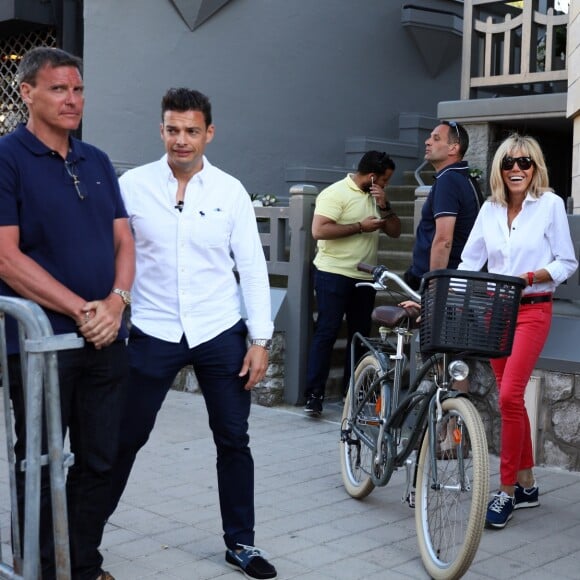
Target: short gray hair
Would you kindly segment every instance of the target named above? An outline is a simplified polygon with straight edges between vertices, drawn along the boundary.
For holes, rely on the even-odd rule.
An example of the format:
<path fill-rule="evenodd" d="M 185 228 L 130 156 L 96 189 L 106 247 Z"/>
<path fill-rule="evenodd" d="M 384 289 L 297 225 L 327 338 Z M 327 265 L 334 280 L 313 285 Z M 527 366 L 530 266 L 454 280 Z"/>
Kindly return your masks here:
<path fill-rule="evenodd" d="M 82 60 L 79 58 L 61 49 L 50 47 L 43 46 L 33 48 L 24 55 L 19 65 L 17 76 L 18 82 L 20 84 L 25 82 L 33 86 L 36 84 L 36 80 L 39 70 L 48 65 L 53 68 L 66 66 L 77 68 L 82 76 Z"/>

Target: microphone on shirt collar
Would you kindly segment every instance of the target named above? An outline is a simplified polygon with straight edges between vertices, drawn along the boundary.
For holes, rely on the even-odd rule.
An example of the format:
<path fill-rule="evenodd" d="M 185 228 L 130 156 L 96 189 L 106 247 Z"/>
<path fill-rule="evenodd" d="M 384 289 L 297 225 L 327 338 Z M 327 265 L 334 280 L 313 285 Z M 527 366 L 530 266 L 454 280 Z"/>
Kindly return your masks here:
<path fill-rule="evenodd" d="M 184 204 L 183 200 L 179 200 L 175 206 L 173 207 L 176 209 L 181 212 L 183 210 Z"/>

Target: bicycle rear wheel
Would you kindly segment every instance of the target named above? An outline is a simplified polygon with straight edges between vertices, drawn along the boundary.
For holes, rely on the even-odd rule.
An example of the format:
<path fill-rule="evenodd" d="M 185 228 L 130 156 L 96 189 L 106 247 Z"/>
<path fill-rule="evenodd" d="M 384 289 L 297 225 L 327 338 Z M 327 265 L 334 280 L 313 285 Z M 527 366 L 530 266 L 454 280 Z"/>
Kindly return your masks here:
<path fill-rule="evenodd" d="M 381 372 L 381 364 L 374 356 L 369 354 L 362 359 L 356 367 L 354 375 L 354 384 L 350 386 L 344 405 L 341 427 L 342 433 L 340 446 L 341 473 L 344 486 L 348 494 L 357 499 L 362 499 L 371 493 L 375 486 L 371 478 L 376 441 L 378 433 L 378 423 L 376 406 L 380 396 L 379 387 L 377 379 Z M 369 391 L 372 391 L 363 407 L 357 413 L 353 412 L 352 398 L 356 401 L 363 401 Z"/>
<path fill-rule="evenodd" d="M 416 497 L 416 523 L 419 547 L 424 566 L 433 579 L 455 579 L 463 576 L 471 564 L 478 548 L 485 523 L 489 478 L 489 467 L 487 441 L 483 424 L 475 407 L 467 398 L 456 397 L 443 400 L 443 416 L 436 426 L 437 439 L 436 456 L 437 480 L 434 485 L 430 452 L 429 432 L 424 435 L 418 462 Z M 443 445 L 445 439 L 449 444 Z"/>

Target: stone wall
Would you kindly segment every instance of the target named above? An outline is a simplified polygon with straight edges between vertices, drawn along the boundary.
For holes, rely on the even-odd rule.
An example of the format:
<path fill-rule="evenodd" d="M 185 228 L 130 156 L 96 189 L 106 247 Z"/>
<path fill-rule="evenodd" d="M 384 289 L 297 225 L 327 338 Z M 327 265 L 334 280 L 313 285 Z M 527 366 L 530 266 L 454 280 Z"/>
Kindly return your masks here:
<path fill-rule="evenodd" d="M 575 374 L 535 370 L 534 375 L 540 377 L 542 386 L 540 411 L 538 419 L 539 428 L 537 462 L 548 465 L 552 465 L 575 471 L 580 471 L 580 376 Z"/>
<path fill-rule="evenodd" d="M 485 194 L 489 196 L 489 167 L 491 162 L 490 153 L 490 143 L 491 139 L 490 134 L 490 123 L 474 123 L 463 123 L 468 132 L 470 144 L 464 159 L 468 162 L 471 169 L 480 169 L 483 173 L 480 179 L 480 185 Z"/>
<path fill-rule="evenodd" d="M 537 430 L 531 435 L 535 438 L 536 464 L 558 467 L 580 472 L 580 376 L 572 374 L 535 369 L 532 376 L 539 382 L 540 388 L 537 404 L 537 417 L 530 419 L 537 424 Z M 499 413 L 497 388 L 489 363 L 479 361 L 471 366 L 471 375 L 470 392 L 484 422 L 490 453 L 499 454 L 500 446 L 501 422 Z M 530 407 L 529 414 L 534 413 Z"/>

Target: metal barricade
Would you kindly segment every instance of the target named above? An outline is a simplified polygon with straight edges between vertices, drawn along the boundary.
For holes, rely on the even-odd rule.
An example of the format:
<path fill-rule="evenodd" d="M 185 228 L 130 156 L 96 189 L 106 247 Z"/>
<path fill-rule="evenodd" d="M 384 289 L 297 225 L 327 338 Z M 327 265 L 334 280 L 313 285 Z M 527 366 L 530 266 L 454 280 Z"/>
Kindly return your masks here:
<path fill-rule="evenodd" d="M 6 562 L 0 551 L 0 578 L 12 579 L 37 580 L 40 575 L 40 548 L 39 544 L 41 465 L 48 465 L 50 478 L 56 570 L 58 580 L 71 580 L 66 499 L 65 469 L 74 461 L 72 455 L 64 452 L 60 407 L 60 397 L 57 366 L 57 351 L 82 347 L 83 339 L 74 334 L 54 335 L 47 316 L 41 308 L 33 302 L 18 298 L 0 297 L 0 355 L 10 491 L 13 565 Z M 22 373 L 22 381 L 24 388 L 26 424 L 26 458 L 17 466 L 14 450 L 13 421 L 10 398 L 5 329 L 5 313 L 18 320 Z M 16 470 L 25 471 L 24 532 L 22 546 L 15 477 Z M 43 397 L 45 411 L 48 455 L 41 455 Z"/>

